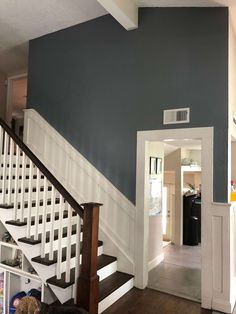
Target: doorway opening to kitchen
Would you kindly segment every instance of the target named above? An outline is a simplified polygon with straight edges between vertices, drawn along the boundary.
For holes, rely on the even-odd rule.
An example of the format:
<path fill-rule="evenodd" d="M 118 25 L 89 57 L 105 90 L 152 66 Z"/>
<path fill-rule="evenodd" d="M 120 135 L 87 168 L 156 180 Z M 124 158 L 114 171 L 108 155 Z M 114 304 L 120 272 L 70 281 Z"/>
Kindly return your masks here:
<path fill-rule="evenodd" d="M 201 253 L 200 286 L 201 293 L 190 299 L 201 300 L 203 307 L 208 299 L 206 293 L 212 290 L 212 273 L 207 271 L 208 266 L 210 267 L 212 259 L 211 252 L 212 239 L 208 227 L 210 224 L 210 207 L 207 205 L 212 202 L 213 190 L 213 127 L 205 128 L 171 129 L 151 131 L 142 131 L 138 132 L 137 145 L 137 167 L 136 206 L 137 210 L 136 221 L 136 239 L 135 262 L 137 266 L 135 273 L 137 287 L 144 287 L 148 285 L 150 271 L 162 262 L 163 258 L 163 239 L 173 243 L 177 247 L 183 247 L 185 234 L 184 227 L 190 231 L 191 237 L 187 236 L 188 246 L 199 248 Z M 179 154 L 179 168 L 175 171 L 167 166 L 169 161 L 164 157 L 164 145 L 168 143 L 170 145 L 171 140 L 173 144 L 179 141 L 195 141 L 201 148 L 201 169 L 205 169 L 201 174 L 200 184 L 196 182 L 186 167 L 195 167 L 195 170 L 199 165 L 194 161 L 195 157 L 181 157 L 181 145 L 174 152 Z M 173 212 L 168 218 L 168 205 L 163 206 L 163 202 L 159 200 L 159 207 L 162 206 L 162 210 L 162 214 L 158 213 L 158 206 L 152 206 L 154 201 L 150 198 L 157 198 L 154 190 L 162 188 L 162 200 L 164 193 L 168 194 L 167 189 L 167 184 L 172 184 L 172 199 L 174 197 Z M 195 192 L 197 197 L 201 192 L 201 200 L 194 204 L 201 207 L 201 231 L 199 232 L 199 225 L 195 223 L 198 220 L 196 208 L 190 210 L 188 219 L 189 227 L 184 222 L 184 197 L 192 196 Z M 163 162 L 162 167 L 163 171 L 162 184 L 160 182 L 160 177 L 150 185 L 150 171 L 152 175 L 153 165 L 160 163 L 160 157 Z M 155 143 L 163 145 L 163 155 L 159 154 L 153 156 L 153 151 L 150 152 L 150 147 Z M 152 230 L 159 230 L 160 241 L 158 246 L 154 245 L 156 252 L 150 246 L 153 238 L 157 239 Z M 198 186 L 193 189 L 193 185 L 190 181 L 190 176 L 195 181 Z M 157 220 L 161 221 L 161 228 L 154 228 Z M 162 218 L 159 217 L 163 217 L 166 226 L 162 233 Z M 200 241 L 205 245 L 198 245 L 199 238 L 195 235 L 201 233 Z M 149 157 L 154 157 L 158 159 L 151 161 Z M 189 164 L 181 165 L 183 163 L 191 160 Z M 171 249 L 171 243 L 165 247 Z M 166 177 L 164 180 L 164 172 L 166 169 Z M 169 197 L 164 197 L 167 203 Z M 190 244 L 191 241 L 196 243 L 196 245 Z M 154 207 L 157 212 L 151 211 Z M 157 178 L 159 176 L 157 166 Z M 174 194 L 178 194 L 178 199 Z M 185 180 L 186 185 L 183 184 Z"/>
<path fill-rule="evenodd" d="M 160 142 L 147 142 L 150 162 L 149 169 L 149 197 L 150 201 L 149 206 L 149 259 L 148 268 L 149 272 L 148 283 L 148 287 L 157 290 L 200 302 L 201 300 L 201 141 L 188 138 L 176 140 L 167 138 Z"/>

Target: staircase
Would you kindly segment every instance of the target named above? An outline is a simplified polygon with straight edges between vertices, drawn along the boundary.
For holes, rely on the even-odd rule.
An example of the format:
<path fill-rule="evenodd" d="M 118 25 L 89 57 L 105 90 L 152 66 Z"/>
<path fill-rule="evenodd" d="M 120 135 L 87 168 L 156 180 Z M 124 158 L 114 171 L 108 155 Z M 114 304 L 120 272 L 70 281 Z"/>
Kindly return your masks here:
<path fill-rule="evenodd" d="M 29 149 L 12 131 L 1 119 L 0 122 L 0 219 L 10 233 L 41 279 L 49 285 L 60 302 L 65 303 L 72 300 L 75 304 L 86 309 L 90 313 L 101 313 L 133 287 L 133 276 L 128 274 L 117 271 L 117 258 L 103 253 L 103 243 L 98 240 L 98 233 L 99 211 L 101 204 L 93 203 L 87 203 L 79 205 L 76 201 L 60 183 Z"/>

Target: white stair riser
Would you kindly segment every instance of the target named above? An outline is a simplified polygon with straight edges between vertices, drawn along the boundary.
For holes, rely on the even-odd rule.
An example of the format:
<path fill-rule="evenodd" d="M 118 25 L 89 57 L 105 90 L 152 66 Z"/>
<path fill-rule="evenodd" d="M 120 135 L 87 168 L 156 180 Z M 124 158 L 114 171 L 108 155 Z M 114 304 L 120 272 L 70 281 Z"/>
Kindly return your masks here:
<path fill-rule="evenodd" d="M 97 273 L 99 277 L 99 281 L 101 281 L 117 271 L 117 261 L 114 261 L 114 262 L 106 266 L 99 270 L 98 271 Z"/>

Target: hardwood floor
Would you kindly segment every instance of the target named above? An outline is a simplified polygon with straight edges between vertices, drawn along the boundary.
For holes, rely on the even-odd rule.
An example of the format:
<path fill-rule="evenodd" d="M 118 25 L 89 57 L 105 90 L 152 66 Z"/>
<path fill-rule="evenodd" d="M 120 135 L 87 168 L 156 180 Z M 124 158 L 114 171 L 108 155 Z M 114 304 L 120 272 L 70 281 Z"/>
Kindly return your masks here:
<path fill-rule="evenodd" d="M 114 304 L 110 308 L 103 312 L 105 314 L 206 314 L 219 313 L 217 312 L 213 312 L 209 310 L 201 309 L 200 303 L 198 303 L 173 296 L 150 289 L 141 290 L 134 288 Z"/>

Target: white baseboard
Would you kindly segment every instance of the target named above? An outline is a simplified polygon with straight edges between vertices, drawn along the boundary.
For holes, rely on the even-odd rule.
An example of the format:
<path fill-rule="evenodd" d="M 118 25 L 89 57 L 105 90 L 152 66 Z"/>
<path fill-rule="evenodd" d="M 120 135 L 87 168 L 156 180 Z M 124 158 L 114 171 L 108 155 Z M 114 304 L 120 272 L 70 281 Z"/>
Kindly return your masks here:
<path fill-rule="evenodd" d="M 215 299 L 213 299 L 212 304 L 212 309 L 218 311 L 225 313 L 232 313 L 234 306 L 234 304 L 232 304 L 228 301 L 224 301 Z"/>
<path fill-rule="evenodd" d="M 212 300 L 211 298 L 202 296 L 201 303 L 201 307 L 205 309 L 211 309 L 212 307 Z"/>
<path fill-rule="evenodd" d="M 160 254 L 151 261 L 149 262 L 148 267 L 148 271 L 152 270 L 152 269 L 162 262 L 164 259 L 164 253 L 162 253 Z"/>

